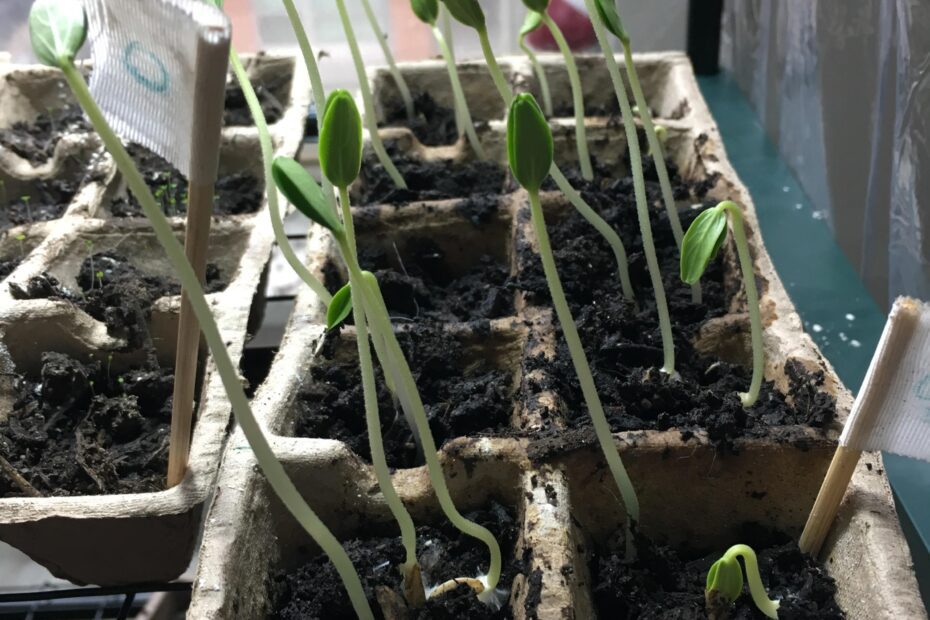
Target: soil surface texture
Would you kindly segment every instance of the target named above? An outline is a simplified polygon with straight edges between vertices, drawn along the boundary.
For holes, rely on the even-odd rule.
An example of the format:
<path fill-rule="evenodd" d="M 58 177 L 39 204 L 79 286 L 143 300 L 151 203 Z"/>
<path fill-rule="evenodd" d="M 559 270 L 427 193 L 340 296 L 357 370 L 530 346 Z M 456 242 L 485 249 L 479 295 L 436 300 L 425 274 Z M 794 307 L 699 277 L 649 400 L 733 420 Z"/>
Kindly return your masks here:
<path fill-rule="evenodd" d="M 404 189 L 397 188 L 375 156 L 367 152 L 360 173 L 360 181 L 354 192 L 353 204 L 360 206 L 383 204 L 402 205 L 414 201 L 437 200 L 461 197 L 476 198 L 480 195 L 499 194 L 503 190 L 508 171 L 496 162 L 486 161 L 471 161 L 464 163 L 456 163 L 448 159 L 425 161 L 402 153 L 388 143 L 387 148 L 389 156 L 403 177 L 408 187 Z"/>
<path fill-rule="evenodd" d="M 292 75 L 288 72 L 281 73 L 261 80 L 251 80 L 254 89 L 266 121 L 270 125 L 279 121 L 283 116 L 289 96 L 289 86 Z M 225 97 L 224 126 L 228 127 L 241 126 L 253 126 L 254 122 L 243 92 L 235 77 L 231 76 L 227 83 Z"/>
<path fill-rule="evenodd" d="M 10 195 L 4 187 L 0 187 L 0 231 L 4 231 L 14 226 L 52 220 L 62 217 L 68 206 L 82 184 L 80 180 L 64 178 L 65 179 L 38 179 L 31 181 L 29 191 L 18 196 Z"/>
<path fill-rule="evenodd" d="M 110 370 L 109 359 L 98 356 L 83 362 L 63 354 L 50 352 L 42 354 L 42 367 L 38 376 L 15 375 L 11 380 L 16 395 L 10 418 L 0 422 L 0 455 L 21 479 L 17 483 L 7 467 L 0 468 L 0 497 L 85 495 L 154 492 L 164 489 L 168 454 L 173 376 L 170 370 L 155 367 L 139 368 L 120 373 Z"/>
<path fill-rule="evenodd" d="M 405 105 L 399 97 L 391 100 L 396 104 L 386 111 L 386 122 L 381 126 L 401 126 L 409 128 L 421 143 L 427 146 L 443 146 L 455 144 L 459 139 L 454 110 L 438 104 L 429 93 L 423 92 L 414 97 L 414 109 L 415 115 L 413 121 L 408 118 Z"/>
<path fill-rule="evenodd" d="M 126 335 L 130 348 L 144 347 L 151 354 L 153 347 L 147 326 L 153 304 L 158 298 L 180 294 L 180 285 L 172 279 L 148 274 L 137 267 L 126 257 L 116 252 L 108 251 L 94 254 L 83 261 L 76 279 L 80 290 L 74 291 L 64 286 L 51 274 L 45 273 L 33 277 L 23 286 L 13 283 L 9 284 L 11 293 L 16 299 L 63 299 L 73 303 L 94 318 L 105 323 L 110 333 Z M 228 283 L 214 264 L 207 264 L 205 292 L 210 293 L 223 290 Z"/>
<path fill-rule="evenodd" d="M 69 104 L 57 110 L 50 110 L 39 114 L 33 123 L 20 122 L 14 123 L 10 128 L 0 131 L 0 144 L 35 165 L 41 165 L 51 158 L 58 143 L 63 136 L 74 133 L 91 132 L 90 124 L 85 118 L 79 104 Z"/>
<path fill-rule="evenodd" d="M 509 435 L 516 399 L 513 372 L 503 361 L 504 370 L 497 367 L 489 346 L 471 350 L 463 341 L 435 326 L 417 324 L 398 333 L 398 340 L 406 356 L 425 407 L 437 447 L 456 436 Z M 360 374 L 354 340 L 332 332 L 327 336 L 321 352 L 321 364 L 312 367 L 295 403 L 295 432 L 297 436 L 341 440 L 361 457 L 370 463 L 370 452 Z M 401 407 L 395 404 L 378 367 L 376 371 L 380 419 L 388 465 L 394 468 L 410 468 L 424 463 Z M 479 330 L 477 342 L 488 339 Z"/>
<path fill-rule="evenodd" d="M 0 279 L 3 279 L 10 275 L 21 263 L 25 259 L 21 255 L 4 260 L 0 260 Z"/>
<path fill-rule="evenodd" d="M 679 428 L 687 439 L 697 429 L 707 430 L 713 442 L 726 445 L 739 436 L 769 433 L 773 425 L 804 424 L 823 429 L 835 416 L 835 402 L 817 389 L 824 377 L 810 374 L 797 364 L 787 369 L 792 382 L 790 395 L 795 396 L 795 407 L 788 406 L 784 397 L 769 383 L 764 384 L 758 403 L 747 411 L 740 403 L 737 392 L 748 390 L 750 371 L 744 367 L 698 354 L 690 343 L 705 320 L 725 314 L 735 295 L 742 295 L 742 281 L 725 282 L 722 254 L 710 265 L 702 280 L 703 300 L 698 304 L 692 301 L 690 288 L 680 282 L 678 253 L 650 159 L 646 166 L 647 188 L 652 208 L 650 217 L 670 311 L 676 348 L 676 378 L 658 371 L 664 361 L 655 302 L 643 252 L 631 179 L 604 180 L 603 170 L 592 184 L 572 179 L 587 200 L 621 235 L 629 258 L 630 272 L 638 306 L 623 298 L 613 253 L 600 235 L 569 206 L 547 216 L 547 224 L 559 273 L 584 345 L 606 413 L 614 431 Z M 540 388 L 553 389 L 562 398 L 570 427 L 588 427 L 590 422 L 568 349 L 560 332 L 556 359 L 535 358 L 527 366 L 545 368 L 552 382 Z M 530 303 L 549 306 L 551 301 L 540 260 L 526 238 L 517 240 L 518 263 L 522 266 L 516 281 Z M 686 204 L 702 200 L 708 184 L 685 185 L 670 166 L 676 198 Z M 685 230 L 702 209 L 680 208 L 681 224 Z M 526 221 L 530 218 L 526 208 L 517 215 Z"/>
<path fill-rule="evenodd" d="M 188 181 L 177 169 L 161 157 L 141 146 L 133 144 L 127 148 L 165 215 L 170 217 L 187 215 Z M 253 213 L 260 209 L 264 195 L 264 184 L 251 174 L 239 172 L 219 177 L 216 183 L 214 193 L 214 216 L 238 215 Z M 143 210 L 135 197 L 127 188 L 127 196 L 114 199 L 110 205 L 111 214 L 115 217 L 144 217 Z"/>
<path fill-rule="evenodd" d="M 708 568 L 727 550 L 721 549 L 702 557 L 677 552 L 669 547 L 656 545 L 640 536 L 637 542 L 637 558 L 633 564 L 626 563 L 623 540 L 612 540 L 604 550 L 595 550 L 590 566 L 594 602 L 600 618 L 623 619 L 696 619 L 707 618 L 704 593 Z M 801 554 L 796 542 L 783 536 L 757 532 L 755 537 L 746 540 L 757 552 L 761 577 L 770 598 L 780 600 L 779 617 L 788 620 L 838 620 L 846 617 L 835 601 L 835 583 L 822 566 L 809 556 Z M 729 618 L 736 620 L 762 620 L 766 618 L 753 604 L 748 588 L 745 584 L 743 593 L 735 603 Z"/>
<path fill-rule="evenodd" d="M 347 620 L 356 618 L 343 585 L 331 562 L 324 555 L 318 555 L 293 570 L 278 570 L 272 576 L 270 585 L 272 605 L 270 617 L 276 620 Z M 425 586 L 434 586 L 456 577 L 474 577 L 488 570 L 488 549 L 482 542 L 461 533 L 445 520 L 440 526 L 421 526 L 417 528 L 418 556 Z M 388 587 L 402 601 L 401 579 L 397 568 L 406 559 L 399 536 L 389 537 L 348 540 L 344 545 L 361 578 L 370 603 L 378 618 L 385 617 L 376 599 L 376 590 Z M 508 619 L 513 617 L 510 607 L 505 603 L 501 609 L 495 610 L 478 601 L 472 589 L 464 584 L 439 598 L 428 600 L 425 607 L 419 610 L 407 610 L 406 620 Z M 512 512 L 493 502 L 488 508 L 468 513 L 466 517 L 486 527 L 495 535 L 504 555 L 503 573 L 499 586 L 509 590 L 516 575 L 525 570 L 523 561 L 512 556 L 519 532 L 519 525 Z"/>

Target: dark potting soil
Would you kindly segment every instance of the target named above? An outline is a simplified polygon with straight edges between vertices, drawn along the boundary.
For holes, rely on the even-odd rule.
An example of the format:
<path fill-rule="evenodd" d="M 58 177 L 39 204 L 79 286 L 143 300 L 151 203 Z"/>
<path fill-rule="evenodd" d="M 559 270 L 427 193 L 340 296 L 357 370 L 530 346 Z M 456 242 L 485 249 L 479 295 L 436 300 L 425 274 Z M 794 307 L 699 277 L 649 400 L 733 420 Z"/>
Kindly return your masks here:
<path fill-rule="evenodd" d="M 824 378 L 793 364 L 786 369 L 792 380 L 790 395 L 796 396 L 793 408 L 770 383 L 764 383 L 758 403 L 748 410 L 743 408 L 736 394 L 749 388 L 750 371 L 740 366 L 697 354 L 690 342 L 705 320 L 725 314 L 731 298 L 741 289 L 727 290 L 721 257 L 711 263 L 702 281 L 703 303 L 693 304 L 689 287 L 680 282 L 678 253 L 662 201 L 652 161 L 646 165 L 647 190 L 652 206 L 650 218 L 672 321 L 678 378 L 659 372 L 664 359 L 656 309 L 638 227 L 632 181 L 628 178 L 610 181 L 601 175 L 592 184 L 578 180 L 575 171 L 569 175 L 586 199 L 620 234 L 628 253 L 631 278 L 639 307 L 623 299 L 613 254 L 601 236 L 569 206 L 566 214 L 546 219 L 559 272 L 590 363 L 605 411 L 614 431 L 679 428 L 687 439 L 695 430 L 707 430 L 712 441 L 726 446 L 739 436 L 771 433 L 771 426 L 804 424 L 823 429 L 835 417 L 835 401 L 817 390 Z M 569 423 L 574 428 L 590 428 L 590 420 L 564 339 L 559 335 L 556 360 L 530 359 L 527 366 L 545 368 L 550 382 L 538 388 L 555 390 L 563 399 Z M 550 299 L 540 260 L 525 239 L 519 239 L 517 252 L 521 270 L 516 280 L 531 304 L 550 305 Z M 692 202 L 701 200 L 710 184 L 685 185 L 670 165 L 675 198 Z M 702 209 L 679 209 L 680 220 L 685 230 Z M 527 209 L 517 216 L 529 220 Z"/>
<path fill-rule="evenodd" d="M 496 368 L 487 349 L 470 352 L 462 342 L 439 327 L 417 324 L 397 334 L 400 345 L 405 354 L 421 396 L 437 447 L 455 437 L 509 434 L 516 399 L 512 370 Z M 332 331 L 327 337 L 321 353 L 322 363 L 311 368 L 309 380 L 302 385 L 295 407 L 295 432 L 297 436 L 343 440 L 359 457 L 371 462 L 360 373 L 354 344 Z M 422 464 L 412 432 L 403 413 L 384 384 L 381 369 L 376 367 L 380 419 L 388 465 L 394 468 L 407 468 Z M 338 348 L 353 355 L 346 362 L 334 359 Z"/>
<path fill-rule="evenodd" d="M 291 74 L 283 72 L 278 75 L 260 80 L 251 80 L 253 88 L 261 106 L 266 122 L 270 125 L 279 121 L 283 116 L 289 94 L 288 90 Z M 247 105 L 243 91 L 235 77 L 231 77 L 226 86 L 224 116 L 224 126 L 229 127 L 254 125 L 253 117 Z"/>
<path fill-rule="evenodd" d="M 596 549 L 590 563 L 592 590 L 599 618 L 622 619 L 698 619 L 707 617 L 704 594 L 707 572 L 712 564 L 720 558 L 725 549 L 700 557 L 695 554 L 679 553 L 669 547 L 656 545 L 640 536 L 637 540 L 637 559 L 631 564 L 626 562 L 622 538 L 616 537 L 603 549 Z M 761 577 L 770 598 L 780 600 L 778 616 L 787 620 L 839 620 L 846 617 L 833 598 L 836 590 L 834 581 L 817 561 L 799 551 L 796 542 L 787 537 L 758 531 L 758 537 L 746 541 L 757 552 Z M 737 599 L 729 617 L 734 620 L 764 620 L 765 616 L 753 605 L 748 586 L 744 586 L 743 594 Z"/>
<path fill-rule="evenodd" d="M 10 275 L 21 263 L 25 258 L 21 256 L 17 256 L 6 260 L 0 260 L 0 279 L 3 279 Z"/>
<path fill-rule="evenodd" d="M 10 128 L 0 131 L 0 144 L 35 165 L 42 165 L 54 154 L 54 150 L 61 138 L 66 135 L 91 131 L 90 124 L 85 118 L 79 104 L 68 104 L 59 109 L 42 112 L 32 123 L 16 122 Z"/>
<path fill-rule="evenodd" d="M 188 197 L 188 182 L 184 175 L 164 159 L 142 146 L 133 144 L 128 147 L 129 152 L 166 216 L 186 216 Z M 235 173 L 219 177 L 215 185 L 214 196 L 214 216 L 238 215 L 254 213 L 261 207 L 264 194 L 264 183 L 249 173 Z M 135 196 L 127 190 L 127 197 L 120 197 L 113 200 L 110 206 L 111 214 L 115 217 L 143 217 L 143 211 Z"/>
<path fill-rule="evenodd" d="M 36 179 L 31 182 L 29 192 L 18 196 L 10 195 L 5 187 L 0 186 L 0 221 L 0 231 L 4 231 L 14 226 L 58 219 L 63 215 L 73 197 L 81 186 L 81 180 L 63 178 L 65 179 Z"/>
<path fill-rule="evenodd" d="M 400 205 L 414 201 L 437 200 L 459 197 L 469 197 L 476 198 L 480 195 L 500 194 L 504 188 L 508 172 L 503 166 L 491 161 L 472 161 L 465 163 L 455 163 L 449 160 L 424 161 L 407 155 L 388 145 L 388 154 L 406 182 L 407 189 L 397 188 L 375 156 L 367 152 L 360 173 L 360 186 L 353 203 L 359 206 L 383 204 Z"/>
<path fill-rule="evenodd" d="M 412 123 L 408 117 L 405 104 L 399 97 L 392 100 L 393 106 L 386 111 L 386 122 L 381 126 L 401 126 L 409 128 L 421 143 L 427 146 L 442 146 L 454 144 L 458 141 L 459 135 L 456 123 L 454 110 L 438 104 L 428 92 L 423 92 L 414 97 L 414 109 L 415 115 Z"/>
<path fill-rule="evenodd" d="M 356 618 L 341 580 L 329 559 L 322 555 L 317 555 L 294 570 L 278 570 L 272 575 L 270 584 L 271 612 L 268 617 L 277 620 L 335 620 Z M 418 556 L 425 586 L 434 586 L 457 577 L 473 577 L 485 573 L 488 567 L 488 549 L 483 543 L 458 531 L 447 520 L 440 526 L 421 526 L 417 528 Z M 400 538 L 396 536 L 350 540 L 343 544 L 361 578 L 367 596 L 377 618 L 384 618 L 376 598 L 376 589 L 383 587 L 393 590 L 402 601 L 401 577 L 397 568 L 406 559 Z M 472 589 L 462 585 L 442 597 L 429 600 L 423 609 L 409 612 L 409 620 L 505 619 L 514 617 L 507 604 L 497 611 L 478 601 Z M 488 508 L 467 513 L 466 517 L 486 527 L 494 534 L 504 553 L 503 573 L 500 584 L 503 589 L 510 589 L 516 575 L 525 570 L 524 563 L 513 555 L 519 532 L 519 526 L 512 511 L 492 502 Z"/>
<path fill-rule="evenodd" d="M 180 285 L 172 279 L 148 274 L 138 268 L 126 257 L 113 251 L 94 253 L 83 261 L 76 279 L 80 290 L 73 291 L 63 286 L 52 274 L 44 273 L 32 278 L 23 286 L 13 283 L 9 284 L 11 293 L 16 299 L 37 299 L 41 298 L 62 299 L 70 301 L 96 319 L 105 323 L 110 333 L 126 333 L 129 348 L 143 347 L 150 350 L 152 346 L 147 325 L 152 305 L 158 298 L 180 294 Z M 223 290 L 228 283 L 215 264 L 207 264 L 205 292 L 211 293 Z"/>
<path fill-rule="evenodd" d="M 153 492 L 163 490 L 167 466 L 173 376 L 170 371 L 153 367 L 132 369 L 121 374 L 109 371 L 109 359 L 93 358 L 83 362 L 63 354 L 50 352 L 42 354 L 42 369 L 38 376 L 15 376 L 16 400 L 9 418 L 0 422 L 0 455 L 32 488 L 14 481 L 5 467 L 0 468 L 0 497 L 19 497 L 33 494 L 61 496 Z"/>

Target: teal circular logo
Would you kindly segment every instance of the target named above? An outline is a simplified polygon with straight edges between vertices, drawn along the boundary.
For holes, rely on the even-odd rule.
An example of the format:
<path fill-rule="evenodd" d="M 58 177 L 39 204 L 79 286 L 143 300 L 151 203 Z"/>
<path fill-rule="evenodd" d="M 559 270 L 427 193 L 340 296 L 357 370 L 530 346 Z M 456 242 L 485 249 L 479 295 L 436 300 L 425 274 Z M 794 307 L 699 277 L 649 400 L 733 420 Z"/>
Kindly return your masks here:
<path fill-rule="evenodd" d="M 157 93 L 163 93 L 167 91 L 170 83 L 170 77 L 166 66 L 156 54 L 146 48 L 138 41 L 133 41 L 124 48 L 123 59 L 123 64 L 126 70 L 133 79 L 148 90 Z"/>

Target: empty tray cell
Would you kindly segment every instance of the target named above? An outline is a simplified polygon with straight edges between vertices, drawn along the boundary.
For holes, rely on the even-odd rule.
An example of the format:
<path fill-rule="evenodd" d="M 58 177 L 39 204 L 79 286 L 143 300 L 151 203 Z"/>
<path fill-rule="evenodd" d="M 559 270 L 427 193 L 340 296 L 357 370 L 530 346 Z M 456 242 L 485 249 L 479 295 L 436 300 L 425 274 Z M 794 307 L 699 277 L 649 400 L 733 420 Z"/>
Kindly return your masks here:
<path fill-rule="evenodd" d="M 390 314 L 395 320 L 403 322 L 415 320 L 453 322 L 499 318 L 514 315 L 514 295 L 511 283 L 510 250 L 511 225 L 508 210 L 497 196 L 488 195 L 466 200 L 393 209 L 356 209 L 354 213 L 359 258 L 362 268 L 372 271 L 378 279 Z M 336 290 L 348 280 L 340 257 L 332 257 L 324 269 L 329 290 Z"/>
<path fill-rule="evenodd" d="M 256 140 L 239 138 L 224 141 L 221 152 L 218 177 L 214 190 L 214 216 L 246 215 L 257 212 L 262 206 L 265 197 L 263 173 L 259 146 Z M 139 145 L 130 145 L 128 149 L 162 211 L 167 217 L 186 217 L 188 198 L 188 181 L 177 169 L 158 155 Z M 126 186 L 121 177 L 117 176 L 108 205 L 109 213 L 115 218 L 144 217 L 141 206 Z"/>
<path fill-rule="evenodd" d="M 446 328 L 439 326 L 409 326 L 398 331 L 398 339 L 409 364 L 426 411 L 437 448 L 453 438 L 509 435 L 522 414 L 519 398 L 522 356 L 526 340 L 524 332 L 506 320 L 477 328 Z M 325 438 L 343 441 L 357 454 L 370 462 L 370 452 L 354 330 L 328 333 L 293 403 L 294 433 L 301 437 Z M 382 431 L 388 463 L 391 467 L 409 468 L 423 464 L 417 441 L 402 411 L 386 388 L 380 368 L 376 371 Z"/>
<path fill-rule="evenodd" d="M 293 57 L 273 57 L 260 54 L 259 55 L 243 59 L 246 71 L 261 105 L 267 124 L 273 125 L 280 121 L 291 102 L 291 90 L 294 77 L 295 62 Z M 247 106 L 243 92 L 234 75 L 230 75 L 226 90 L 224 121 L 225 127 L 254 126 L 253 118 Z"/>

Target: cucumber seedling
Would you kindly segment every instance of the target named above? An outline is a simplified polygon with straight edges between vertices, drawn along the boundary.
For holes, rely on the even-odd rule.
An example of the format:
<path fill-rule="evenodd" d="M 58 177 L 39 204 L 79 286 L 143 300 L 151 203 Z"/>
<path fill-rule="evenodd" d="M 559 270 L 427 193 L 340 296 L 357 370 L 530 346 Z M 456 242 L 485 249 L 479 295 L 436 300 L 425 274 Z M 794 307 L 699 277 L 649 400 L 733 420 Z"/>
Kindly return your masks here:
<path fill-rule="evenodd" d="M 360 0 L 370 26 L 381 48 L 393 79 L 403 100 L 408 121 L 413 122 L 415 115 L 415 109 L 413 99 L 411 93 L 404 77 L 397 65 L 387 40 L 387 37 L 380 27 L 377 18 L 370 4 L 369 0 Z"/>
<path fill-rule="evenodd" d="M 542 24 L 542 17 L 540 13 L 531 9 L 527 14 L 518 35 L 518 46 L 522 50 L 529 60 L 537 77 L 539 83 L 543 105 L 543 109 L 547 117 L 553 117 L 553 107 L 550 87 L 547 75 L 537 56 L 529 46 L 526 41 L 526 37 L 532 32 L 538 29 Z"/>
<path fill-rule="evenodd" d="M 551 247 L 539 195 L 542 184 L 549 174 L 553 155 L 552 131 L 532 94 L 520 94 L 512 101 L 507 124 L 507 147 L 509 163 L 514 176 L 528 193 L 531 211 L 531 220 L 551 297 L 583 394 L 601 449 L 605 456 L 611 473 L 619 489 L 628 517 L 628 535 L 632 530 L 632 526 L 639 518 L 639 504 L 634 488 L 617 450 L 597 390 L 579 334 L 561 284 Z M 632 553 L 632 535 L 626 537 L 628 555 Z"/>
<path fill-rule="evenodd" d="M 711 620 L 722 620 L 729 617 L 730 608 L 743 592 L 743 571 L 738 560 L 741 556 L 745 565 L 747 581 L 754 604 L 766 617 L 776 619 L 780 601 L 769 599 L 761 579 L 756 554 L 752 548 L 743 544 L 738 544 L 729 548 L 720 559 L 713 564 L 707 574 L 705 593 L 705 599 L 708 616 Z"/>
<path fill-rule="evenodd" d="M 135 164 L 94 99 L 83 76 L 74 63 L 75 56 L 85 41 L 87 29 L 87 20 L 81 3 L 55 0 L 37 0 L 30 11 L 29 26 L 33 49 L 38 59 L 45 64 L 61 69 L 67 83 L 137 199 L 189 300 L 215 364 L 238 424 L 252 449 L 257 462 L 272 488 L 286 507 L 333 562 L 346 587 L 357 615 L 366 620 L 375 618 L 357 573 L 343 547 L 305 501 L 274 454 L 261 426 L 253 414 L 236 366 L 230 356 L 213 316 L 198 277 L 188 260 L 182 247 Z"/>
<path fill-rule="evenodd" d="M 615 257 L 622 291 L 625 298 L 632 301 L 635 297 L 630 279 L 627 255 L 622 241 L 616 231 L 586 202 L 578 191 L 574 189 L 554 161 L 548 171 L 560 190 L 579 213 L 590 224 L 605 238 Z M 494 55 L 489 38 L 484 14 L 477 0 L 442 0 L 452 17 L 476 31 L 488 69 L 495 85 L 508 108 L 515 97 Z"/>
<path fill-rule="evenodd" d="M 408 564 L 415 561 L 415 536 L 409 516 L 393 489 L 380 438 L 380 431 L 373 369 L 368 348 L 367 322 L 370 321 L 371 341 L 385 374 L 422 446 L 428 473 L 443 512 L 460 531 L 482 541 L 488 546 L 491 559 L 488 574 L 473 578 L 455 579 L 428 590 L 428 596 L 436 596 L 465 582 L 476 591 L 480 600 L 490 605 L 500 606 L 504 594 L 497 589 L 502 571 L 502 555 L 498 542 L 489 530 L 465 518 L 454 505 L 446 483 L 424 407 L 408 364 L 395 335 L 376 279 L 371 273 L 362 271 L 359 265 L 348 188 L 359 174 L 362 145 L 361 120 L 351 94 L 340 90 L 330 95 L 320 132 L 320 161 L 322 170 L 339 192 L 342 223 L 325 206 L 325 200 L 315 182 L 304 168 L 290 158 L 278 158 L 275 163 L 275 180 L 282 192 L 312 220 L 328 229 L 335 239 L 349 273 L 351 301 L 356 323 L 358 348 L 366 403 L 366 417 L 373 432 L 369 432 L 373 463 L 382 491 L 402 529 Z M 343 313 L 341 307 L 331 313 L 335 317 Z"/>
<path fill-rule="evenodd" d="M 438 0 L 411 0 L 411 6 L 414 13 L 419 19 L 429 26 L 438 45 L 446 65 L 454 97 L 455 113 L 460 135 L 464 131 L 471 147 L 479 159 L 486 159 L 486 155 L 476 133 L 472 118 L 458 73 L 453 52 L 451 46 L 437 22 L 442 11 Z"/>
<path fill-rule="evenodd" d="M 576 146 L 582 177 L 588 181 L 593 180 L 593 170 L 589 153 L 586 134 L 584 101 L 580 75 L 571 49 L 561 30 L 557 24 L 547 13 L 549 0 L 522 0 L 528 9 L 537 13 L 552 35 L 563 57 L 568 74 L 572 96 L 575 120 L 575 130 Z"/>
<path fill-rule="evenodd" d="M 728 215 L 731 222 L 746 294 L 751 327 L 753 369 L 751 383 L 748 392 L 740 393 L 742 404 L 747 408 L 755 404 L 758 398 L 764 371 L 764 355 L 760 309 L 752 260 L 745 234 L 742 211 L 733 201 L 724 201 L 702 212 L 692 223 L 683 239 L 680 266 L 680 278 L 688 284 L 699 281 L 711 260 L 715 258 L 726 237 Z"/>

